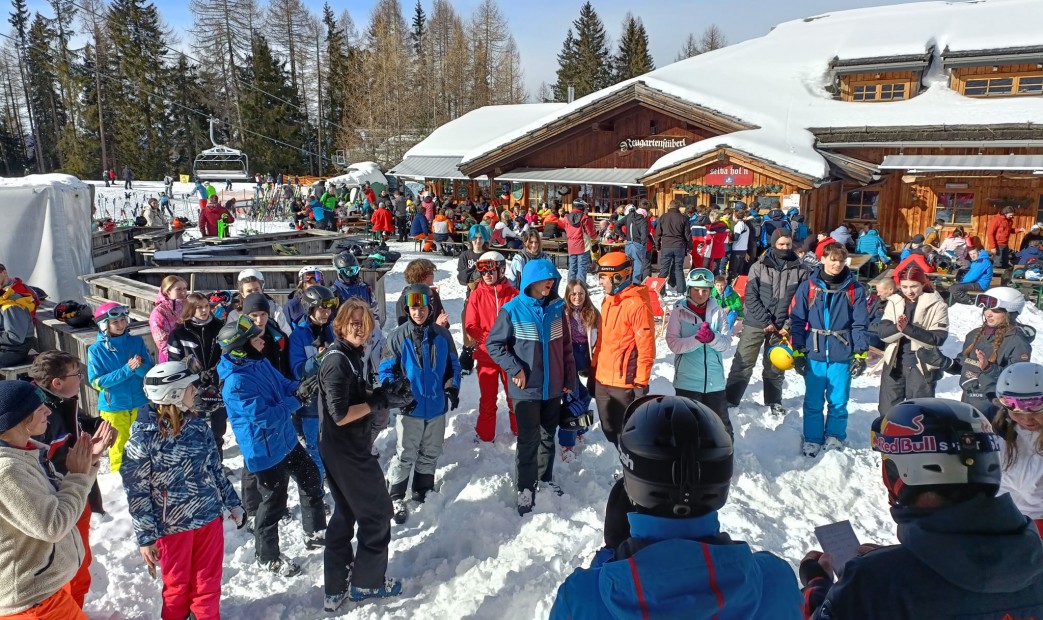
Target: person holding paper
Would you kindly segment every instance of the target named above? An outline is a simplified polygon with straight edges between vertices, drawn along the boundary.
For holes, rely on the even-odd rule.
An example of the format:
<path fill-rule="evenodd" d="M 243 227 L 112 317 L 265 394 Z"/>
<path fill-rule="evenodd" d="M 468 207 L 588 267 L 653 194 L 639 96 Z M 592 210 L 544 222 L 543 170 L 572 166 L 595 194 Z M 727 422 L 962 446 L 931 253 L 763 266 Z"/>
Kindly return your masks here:
<path fill-rule="evenodd" d="M 560 587 L 550 614 L 551 620 L 581 620 L 611 618 L 695 618 L 794 620 L 800 618 L 801 598 L 792 570 L 786 562 L 768 552 L 753 552 L 747 543 L 733 540 L 721 531 L 718 513 L 727 499 L 733 467 L 733 443 L 720 417 L 708 407 L 684 397 L 652 395 L 637 400 L 627 409 L 627 423 L 619 437 L 618 446 L 624 473 L 610 494 L 606 511 L 605 546 L 597 553 L 589 568 L 575 570 Z"/>
<path fill-rule="evenodd" d="M 864 545 L 858 548 L 861 555 L 845 563 L 841 579 L 833 583 L 833 557 L 811 550 L 800 563 L 799 574 L 804 588 L 804 616 L 812 619 L 885 618 L 889 620 L 932 618 L 1043 618 L 1043 548 L 1036 527 L 1019 509 L 1009 494 L 997 495 L 1001 484 L 1001 441 L 984 416 L 971 405 L 948 399 L 918 398 L 902 402 L 872 423 L 871 446 L 882 455 L 882 471 L 900 544 L 888 546 Z"/>

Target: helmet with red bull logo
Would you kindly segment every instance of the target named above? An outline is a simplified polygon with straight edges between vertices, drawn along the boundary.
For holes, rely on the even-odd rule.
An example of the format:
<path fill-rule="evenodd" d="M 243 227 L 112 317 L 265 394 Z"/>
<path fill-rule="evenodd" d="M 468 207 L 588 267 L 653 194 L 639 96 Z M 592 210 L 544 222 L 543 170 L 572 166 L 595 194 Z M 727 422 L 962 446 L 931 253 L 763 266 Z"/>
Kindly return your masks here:
<path fill-rule="evenodd" d="M 903 401 L 873 422 L 871 434 L 872 449 L 882 454 L 883 479 L 892 505 L 909 505 L 917 495 L 925 491 L 947 492 L 957 488 L 993 495 L 998 491 L 1001 475 L 999 438 L 984 415 L 971 405 L 953 400 L 933 398 L 919 398 Z"/>

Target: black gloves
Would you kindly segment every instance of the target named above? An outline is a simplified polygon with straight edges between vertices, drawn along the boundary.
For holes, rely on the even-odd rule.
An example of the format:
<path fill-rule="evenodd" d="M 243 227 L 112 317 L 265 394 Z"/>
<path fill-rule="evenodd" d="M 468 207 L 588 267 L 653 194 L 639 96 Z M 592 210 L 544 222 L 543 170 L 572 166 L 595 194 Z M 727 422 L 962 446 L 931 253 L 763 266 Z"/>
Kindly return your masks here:
<path fill-rule="evenodd" d="M 807 360 L 805 356 L 798 351 L 795 351 L 793 355 L 793 369 L 802 377 L 806 376 L 807 366 Z"/>
<path fill-rule="evenodd" d="M 318 375 L 313 375 L 306 377 L 299 382 L 299 385 L 295 391 L 295 395 L 302 404 L 307 404 L 313 397 L 318 390 L 319 382 Z"/>
<path fill-rule="evenodd" d="M 403 376 L 384 384 L 383 390 L 388 404 L 388 408 L 401 410 L 404 414 L 412 410 L 415 404 L 410 384 L 408 378 Z"/>
<path fill-rule="evenodd" d="M 204 416 L 208 415 L 222 406 L 223 403 L 219 389 L 213 385 L 206 386 L 200 385 L 196 392 L 193 402 L 193 410 L 198 414 Z"/>
<path fill-rule="evenodd" d="M 451 411 L 455 411 L 459 406 L 459 389 L 451 386 L 444 389 L 449 401 Z"/>
<path fill-rule="evenodd" d="M 850 367 L 850 377 L 855 378 L 860 377 L 865 372 L 867 367 L 865 354 L 855 354 Z"/>
<path fill-rule="evenodd" d="M 389 410 L 389 400 L 386 394 L 383 387 L 378 387 L 373 390 L 367 398 L 366 402 L 370 407 L 372 413 L 380 413 Z"/>
<path fill-rule="evenodd" d="M 942 370 L 946 369 L 952 364 L 952 360 L 942 354 L 938 348 L 920 348 L 915 353 L 917 360 L 923 364 L 931 366 L 938 367 Z"/>

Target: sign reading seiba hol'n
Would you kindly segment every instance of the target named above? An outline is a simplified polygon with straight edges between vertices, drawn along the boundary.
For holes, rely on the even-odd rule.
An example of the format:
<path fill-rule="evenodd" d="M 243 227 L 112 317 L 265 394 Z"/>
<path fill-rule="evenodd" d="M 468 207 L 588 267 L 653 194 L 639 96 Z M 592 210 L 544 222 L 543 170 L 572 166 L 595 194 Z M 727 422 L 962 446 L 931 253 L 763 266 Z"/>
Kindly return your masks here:
<path fill-rule="evenodd" d="M 687 137 L 676 138 L 659 136 L 651 136 L 649 137 L 640 137 L 628 138 L 621 141 L 619 145 L 620 151 L 625 152 L 633 150 L 651 150 L 668 151 L 681 148 L 687 145 Z"/>
<path fill-rule="evenodd" d="M 745 167 L 727 164 L 709 168 L 706 173 L 704 179 L 704 183 L 708 185 L 745 186 L 753 184 L 753 175 L 752 171 Z"/>

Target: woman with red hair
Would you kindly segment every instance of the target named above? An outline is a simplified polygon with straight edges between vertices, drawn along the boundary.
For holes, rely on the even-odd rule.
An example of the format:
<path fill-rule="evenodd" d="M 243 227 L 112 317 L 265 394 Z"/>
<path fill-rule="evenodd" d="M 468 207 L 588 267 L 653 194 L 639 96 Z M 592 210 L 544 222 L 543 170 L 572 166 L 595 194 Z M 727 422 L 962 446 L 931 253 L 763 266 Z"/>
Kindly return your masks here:
<path fill-rule="evenodd" d="M 895 274 L 899 289 L 887 301 L 878 330 L 879 336 L 886 345 L 879 399 L 879 413 L 885 416 L 894 405 L 908 398 L 934 397 L 937 382 L 941 375 L 939 367 L 921 362 L 916 354 L 919 349 L 939 348 L 948 337 L 948 319 L 947 304 L 931 286 L 922 268 L 915 264 L 909 264 Z"/>

